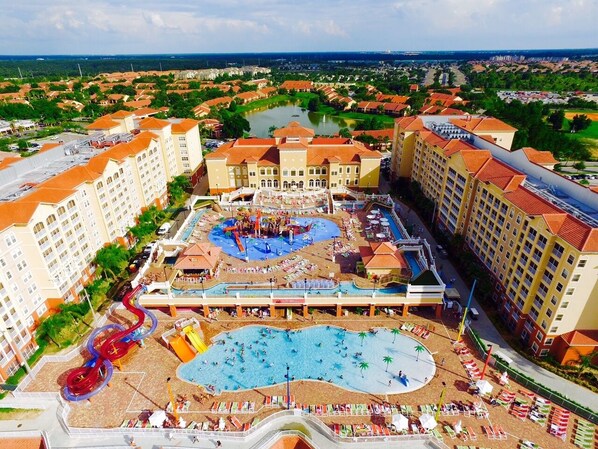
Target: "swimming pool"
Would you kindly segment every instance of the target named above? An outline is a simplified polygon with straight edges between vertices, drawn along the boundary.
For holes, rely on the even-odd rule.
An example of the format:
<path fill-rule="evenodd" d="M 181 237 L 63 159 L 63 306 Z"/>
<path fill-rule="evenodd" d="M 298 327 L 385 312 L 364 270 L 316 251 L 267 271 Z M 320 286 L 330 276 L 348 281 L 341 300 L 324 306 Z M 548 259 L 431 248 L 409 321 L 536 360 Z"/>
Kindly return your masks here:
<path fill-rule="evenodd" d="M 296 331 L 287 331 L 264 326 L 248 326 L 222 334 L 215 338 L 207 351 L 198 355 L 191 361 L 180 366 L 178 370 L 179 377 L 187 381 L 205 386 L 212 385 L 217 392 L 245 390 L 284 383 L 287 363 L 290 368 L 291 380 L 319 380 L 333 383 L 340 387 L 361 392 L 376 394 L 404 393 L 419 389 L 434 376 L 436 368 L 432 355 L 421 343 L 407 335 L 400 334 L 395 336 L 389 329 L 383 328 L 362 335 L 331 326 L 316 326 Z M 407 376 L 406 384 L 398 379 L 399 370 Z M 385 364 L 385 357 L 390 357 L 389 363 Z M 362 363 L 366 363 L 368 368 L 363 368 Z"/>
<path fill-rule="evenodd" d="M 293 217 L 292 220 L 297 222 L 301 226 L 312 225 L 310 231 L 296 236 L 291 243 L 288 237 L 272 237 L 266 238 L 240 237 L 240 247 L 233 234 L 227 235 L 224 229 L 231 226 L 235 223 L 235 219 L 229 219 L 214 227 L 208 236 L 212 243 L 222 248 L 222 251 L 229 255 L 243 260 L 247 257 L 251 260 L 263 260 L 272 259 L 290 254 L 316 242 L 327 240 L 341 235 L 339 227 L 333 222 L 327 219 L 313 218 Z"/>
<path fill-rule="evenodd" d="M 262 285 L 262 290 L 252 289 L 246 289 L 246 283 L 240 284 L 222 283 L 213 287 L 204 289 L 207 296 L 228 296 L 238 293 L 240 297 L 262 297 L 270 293 L 269 285 Z M 352 296 L 371 296 L 373 292 L 373 288 L 360 288 L 354 285 L 353 281 L 343 281 L 335 287 L 330 289 L 314 288 L 307 288 L 308 296 L 315 295 L 335 295 L 340 291 L 343 295 Z M 272 290 L 275 297 L 292 297 L 303 296 L 305 288 L 289 289 L 275 289 Z M 394 295 L 406 293 L 407 285 L 392 286 L 394 287 L 376 288 L 376 295 Z M 201 289 L 187 290 L 173 289 L 170 291 L 176 296 L 199 296 L 203 293 Z"/>

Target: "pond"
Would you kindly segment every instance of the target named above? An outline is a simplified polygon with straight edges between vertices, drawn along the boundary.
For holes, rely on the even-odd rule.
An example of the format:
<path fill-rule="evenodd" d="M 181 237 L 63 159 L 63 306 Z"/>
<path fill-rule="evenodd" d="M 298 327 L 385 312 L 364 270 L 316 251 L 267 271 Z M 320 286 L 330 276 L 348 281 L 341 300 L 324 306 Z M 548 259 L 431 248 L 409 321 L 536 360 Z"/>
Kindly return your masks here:
<path fill-rule="evenodd" d="M 245 114 L 245 118 L 249 121 L 251 128 L 250 133 L 258 137 L 269 137 L 269 130 L 272 125 L 278 128 L 285 127 L 290 121 L 296 121 L 300 123 L 304 126 L 315 130 L 316 135 L 332 135 L 337 134 L 340 129 L 346 127 L 352 130 L 355 125 L 354 121 L 346 120 L 333 116 L 325 115 L 304 110 L 298 105 L 291 105 L 275 106 L 269 109 L 255 110 L 249 112 Z"/>

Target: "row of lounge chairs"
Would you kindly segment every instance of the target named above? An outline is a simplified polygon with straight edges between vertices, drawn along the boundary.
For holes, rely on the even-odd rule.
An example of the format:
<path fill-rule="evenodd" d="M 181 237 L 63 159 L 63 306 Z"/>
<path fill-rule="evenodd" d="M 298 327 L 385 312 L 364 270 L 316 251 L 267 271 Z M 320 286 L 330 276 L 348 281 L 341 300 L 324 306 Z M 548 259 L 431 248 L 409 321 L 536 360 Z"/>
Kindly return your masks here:
<path fill-rule="evenodd" d="M 581 420 L 577 420 L 576 425 L 574 428 L 573 443 L 578 447 L 584 449 L 592 449 L 596 443 L 596 438 L 597 438 L 595 425 L 589 422 Z"/>
<path fill-rule="evenodd" d="M 386 426 L 375 424 L 331 424 L 332 429 L 338 436 L 347 438 L 352 437 L 377 436 L 388 436 L 392 434 L 390 429 Z"/>
<path fill-rule="evenodd" d="M 507 434 L 500 425 L 495 425 L 493 426 L 483 426 L 484 433 L 486 434 L 489 439 L 491 439 L 506 440 L 508 436 L 507 435 Z"/>
<path fill-rule="evenodd" d="M 429 338 L 430 334 L 430 331 L 424 327 L 420 325 L 416 325 L 412 323 L 403 323 L 401 326 L 401 330 L 404 330 L 409 331 L 422 338 L 425 339 Z"/>
<path fill-rule="evenodd" d="M 549 433 L 554 436 L 560 438 L 565 442 L 567 435 L 567 430 L 569 422 L 570 416 L 570 411 L 556 407 L 554 407 L 551 416 L 550 415 Z"/>
<path fill-rule="evenodd" d="M 291 395 L 291 407 L 302 410 L 305 414 L 311 414 L 319 416 L 362 416 L 381 415 L 388 416 L 400 413 L 406 416 L 411 416 L 414 412 L 413 407 L 409 405 L 373 404 L 315 404 L 315 405 L 296 403 L 294 395 Z M 286 407 L 287 403 L 286 396 L 266 396 L 264 406 L 269 407 Z"/>
<path fill-rule="evenodd" d="M 210 410 L 211 413 L 219 414 L 240 413 L 253 413 L 256 411 L 255 406 L 255 402 L 214 402 Z"/>

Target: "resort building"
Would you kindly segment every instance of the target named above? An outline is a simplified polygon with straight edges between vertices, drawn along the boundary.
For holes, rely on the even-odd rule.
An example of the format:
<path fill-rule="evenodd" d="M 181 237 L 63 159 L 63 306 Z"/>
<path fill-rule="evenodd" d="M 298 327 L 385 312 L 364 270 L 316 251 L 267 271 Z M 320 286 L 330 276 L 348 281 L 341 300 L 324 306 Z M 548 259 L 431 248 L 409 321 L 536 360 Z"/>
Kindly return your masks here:
<path fill-rule="evenodd" d="M 22 361 L 37 348 L 31 333 L 41 319 L 60 303 L 76 300 L 84 286 L 93 278 L 94 268 L 92 261 L 97 251 L 107 243 L 116 242 L 126 244 L 128 229 L 136 224 L 136 217 L 145 209 L 153 205 L 161 207 L 167 204 L 167 184 L 174 176 L 194 174 L 201 159 L 198 128 L 194 121 L 160 121 L 151 118 L 135 123 L 132 113 L 121 112 L 102 118 L 90 125 L 90 135 L 77 141 L 47 145 L 37 154 L 28 158 L 4 160 L 0 166 L 0 299 L 0 378 L 5 379 L 19 368 Z"/>
<path fill-rule="evenodd" d="M 381 156 L 380 152 L 370 150 L 362 143 L 349 138 L 325 138 L 315 137 L 314 130 L 303 127 L 297 122 L 290 122 L 287 127 L 276 130 L 273 138 L 238 139 L 227 143 L 206 157 L 210 191 L 216 193 L 231 192 L 239 188 L 268 189 L 287 191 L 310 189 L 346 187 L 357 190 L 377 190 L 379 182 L 380 164 Z"/>
<path fill-rule="evenodd" d="M 550 352 L 561 357 L 568 352 L 563 349 L 571 339 L 561 341 L 573 331 L 590 336 L 598 326 L 598 194 L 551 171 L 556 162 L 550 153 L 529 148 L 510 150 L 514 129 L 497 120 L 485 117 L 418 116 L 396 119 L 391 170 L 395 179 L 404 178 L 419 184 L 423 194 L 435 203 L 435 224 L 450 235 L 460 235 L 494 279 L 496 288 L 493 296 L 500 314 L 507 325 L 536 355 L 543 356 Z"/>

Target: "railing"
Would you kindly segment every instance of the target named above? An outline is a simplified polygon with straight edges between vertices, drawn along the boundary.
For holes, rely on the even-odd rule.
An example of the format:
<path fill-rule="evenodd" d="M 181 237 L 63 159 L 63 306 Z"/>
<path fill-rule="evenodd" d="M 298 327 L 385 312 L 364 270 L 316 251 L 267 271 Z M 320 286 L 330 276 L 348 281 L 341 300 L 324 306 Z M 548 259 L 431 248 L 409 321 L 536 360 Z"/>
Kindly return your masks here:
<path fill-rule="evenodd" d="M 519 384 L 539 395 L 591 422 L 598 425 L 598 412 L 591 410 L 569 400 L 558 393 L 547 388 L 521 373 L 499 358 L 494 357 L 494 367 L 501 372 L 507 372 L 510 378 Z M 473 330 L 467 325 L 466 330 L 480 356 L 485 357 L 487 354 L 487 348 L 476 335 L 474 335 Z"/>

